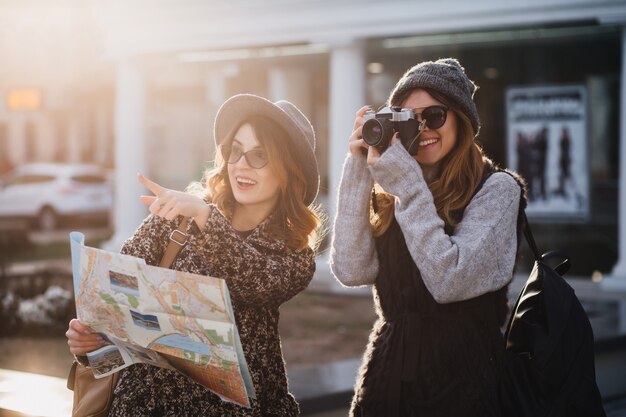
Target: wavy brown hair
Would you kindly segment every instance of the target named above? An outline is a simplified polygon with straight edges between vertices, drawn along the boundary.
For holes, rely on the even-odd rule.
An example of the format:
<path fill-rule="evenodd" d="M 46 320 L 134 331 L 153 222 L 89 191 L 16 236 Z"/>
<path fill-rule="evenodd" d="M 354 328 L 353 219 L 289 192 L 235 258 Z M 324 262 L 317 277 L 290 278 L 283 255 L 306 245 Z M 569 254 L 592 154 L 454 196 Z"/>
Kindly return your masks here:
<path fill-rule="evenodd" d="M 431 89 L 423 88 L 427 93 L 454 112 L 457 118 L 457 140 L 454 147 L 439 163 L 440 168 L 435 177 L 429 180 L 428 186 L 433 196 L 438 215 L 443 219 L 447 226 L 453 227 L 458 223 L 455 219 L 455 212 L 464 208 L 470 201 L 476 188 L 482 179 L 485 157 L 481 148 L 474 140 L 474 134 L 470 119 L 450 100 L 445 96 Z M 394 197 L 384 191 L 375 183 L 377 214 L 372 209 L 370 218 L 375 236 L 380 236 L 389 228 L 394 216 Z M 397 102 L 389 103 L 393 106 L 402 106 L 413 90 L 409 90 L 398 98 Z"/>
<path fill-rule="evenodd" d="M 213 202 L 227 218 L 231 218 L 235 208 L 235 201 L 228 175 L 228 160 L 234 136 L 239 128 L 246 123 L 251 126 L 261 146 L 267 154 L 269 161 L 268 165 L 278 179 L 280 185 L 278 202 L 269 220 L 268 227 L 269 233 L 276 238 L 285 241 L 286 245 L 293 249 L 302 250 L 308 246 L 316 250 L 323 236 L 322 229 L 324 218 L 319 207 L 313 204 L 307 206 L 304 202 L 308 185 L 305 174 L 298 163 L 299 158 L 284 129 L 270 119 L 262 116 L 251 116 L 239 125 L 233 127 L 217 148 L 213 168 L 205 171 L 202 183 L 191 184 L 187 190 Z"/>

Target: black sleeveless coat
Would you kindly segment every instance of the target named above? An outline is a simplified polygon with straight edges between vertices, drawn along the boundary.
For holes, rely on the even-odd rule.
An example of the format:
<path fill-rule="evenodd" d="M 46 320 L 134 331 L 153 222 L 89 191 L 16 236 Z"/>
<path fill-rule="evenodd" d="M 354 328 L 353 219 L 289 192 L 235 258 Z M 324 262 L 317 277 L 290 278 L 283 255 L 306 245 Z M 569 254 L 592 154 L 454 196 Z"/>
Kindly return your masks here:
<path fill-rule="evenodd" d="M 388 230 L 375 241 L 380 265 L 374 289 L 374 296 L 378 318 L 371 335 L 353 401 L 351 415 L 357 417 L 434 416 L 449 417 L 488 417 L 500 415 L 497 398 L 497 381 L 504 350 L 502 328 L 508 316 L 507 287 L 469 300 L 439 305 L 427 289 L 409 252 L 401 229 L 395 218 Z M 484 178 L 478 190 L 494 169 L 487 165 Z M 518 243 L 520 234 L 518 220 Z M 462 210 L 457 216 L 462 218 Z"/>

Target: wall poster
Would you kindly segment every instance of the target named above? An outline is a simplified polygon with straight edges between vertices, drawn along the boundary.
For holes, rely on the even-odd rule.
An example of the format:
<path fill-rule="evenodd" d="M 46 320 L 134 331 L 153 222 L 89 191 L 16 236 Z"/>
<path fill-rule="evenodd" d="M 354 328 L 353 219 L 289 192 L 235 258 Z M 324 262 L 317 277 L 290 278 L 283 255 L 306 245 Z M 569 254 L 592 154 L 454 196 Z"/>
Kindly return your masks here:
<path fill-rule="evenodd" d="M 577 85 L 562 86 L 516 87 L 507 89 L 506 96 L 508 167 L 516 171 L 524 177 L 528 186 L 528 206 L 526 210 L 528 216 L 534 219 L 559 220 L 586 220 L 589 215 L 589 171 L 587 147 L 587 98 L 585 86 Z"/>

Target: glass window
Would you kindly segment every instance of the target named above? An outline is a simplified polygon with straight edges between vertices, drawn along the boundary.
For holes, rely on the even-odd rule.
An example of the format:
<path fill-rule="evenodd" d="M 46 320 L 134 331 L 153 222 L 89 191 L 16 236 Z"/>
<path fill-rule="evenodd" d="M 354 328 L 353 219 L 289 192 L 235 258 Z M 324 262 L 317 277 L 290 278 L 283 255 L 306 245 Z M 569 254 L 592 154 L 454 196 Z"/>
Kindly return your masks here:
<path fill-rule="evenodd" d="M 385 63 L 386 70 L 392 79 L 397 79 L 412 65 L 418 62 L 449 56 L 457 57 L 463 64 L 468 74 L 480 87 L 475 97 L 481 121 L 481 127 L 478 141 L 488 155 L 501 166 L 507 167 L 507 122 L 506 93 L 509 88 L 547 86 L 579 86 L 587 90 L 586 131 L 578 136 L 584 137 L 589 164 L 585 172 L 573 172 L 571 176 L 589 183 L 590 208 L 588 216 L 582 219 L 531 219 L 534 236 L 541 251 L 560 249 L 568 253 L 573 261 L 569 276 L 589 276 L 595 271 L 610 272 L 617 259 L 618 184 L 619 148 L 619 87 L 621 68 L 621 29 L 617 27 L 598 27 L 594 29 L 572 27 L 567 29 L 568 37 L 536 39 L 521 36 L 526 31 L 512 32 L 506 41 L 475 44 L 444 44 L 417 48 L 379 49 L 372 51 L 371 60 Z M 532 258 L 524 242 L 517 272 L 522 272 L 532 267 Z"/>

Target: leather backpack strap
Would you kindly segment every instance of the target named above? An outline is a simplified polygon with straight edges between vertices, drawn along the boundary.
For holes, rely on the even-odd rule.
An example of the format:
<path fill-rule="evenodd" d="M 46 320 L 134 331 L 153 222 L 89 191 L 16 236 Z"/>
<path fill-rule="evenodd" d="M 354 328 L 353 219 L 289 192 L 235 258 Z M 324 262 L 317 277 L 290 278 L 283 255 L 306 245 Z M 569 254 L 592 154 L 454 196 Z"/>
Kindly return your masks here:
<path fill-rule="evenodd" d="M 191 219 L 186 216 L 180 223 L 177 228 L 170 233 L 167 247 L 160 261 L 159 267 L 170 268 L 179 253 L 188 241 L 188 235 L 186 231 Z"/>
<path fill-rule="evenodd" d="M 541 256 L 540 254 L 530 227 L 526 214 L 524 209 L 521 214 L 523 217 L 524 227 L 524 234 L 529 247 L 534 255 L 536 261 L 541 261 Z"/>

